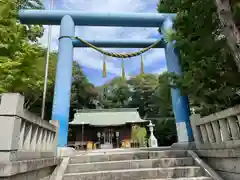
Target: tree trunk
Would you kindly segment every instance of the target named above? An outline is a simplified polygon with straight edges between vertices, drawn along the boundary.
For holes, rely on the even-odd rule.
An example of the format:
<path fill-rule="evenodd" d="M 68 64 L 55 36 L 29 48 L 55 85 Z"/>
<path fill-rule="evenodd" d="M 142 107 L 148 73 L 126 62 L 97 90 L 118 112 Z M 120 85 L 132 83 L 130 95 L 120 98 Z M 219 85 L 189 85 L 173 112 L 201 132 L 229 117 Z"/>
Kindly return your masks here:
<path fill-rule="evenodd" d="M 240 71 L 240 33 L 233 19 L 233 16 L 230 3 L 230 0 L 215 0 L 217 8 L 219 18 L 221 22 L 223 27 L 224 33 L 227 39 L 227 42 L 233 53 L 234 59 L 237 66 L 239 73 Z"/>

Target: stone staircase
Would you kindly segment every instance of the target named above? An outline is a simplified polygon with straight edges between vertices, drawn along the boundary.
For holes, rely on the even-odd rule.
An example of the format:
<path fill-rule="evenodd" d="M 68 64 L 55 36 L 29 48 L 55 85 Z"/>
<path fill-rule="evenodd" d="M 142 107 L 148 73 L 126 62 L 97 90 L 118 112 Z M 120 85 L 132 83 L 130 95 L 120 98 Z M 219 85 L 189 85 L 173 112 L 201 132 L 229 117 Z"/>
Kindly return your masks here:
<path fill-rule="evenodd" d="M 168 150 L 148 151 L 149 150 L 142 151 L 138 150 L 109 152 L 91 153 L 83 155 L 77 155 L 70 158 L 68 164 L 64 173 L 63 180 L 138 180 L 145 179 L 152 180 L 156 179 L 161 180 L 213 180 L 209 176 L 204 169 L 197 165 L 194 159 L 190 156 L 188 152 L 184 150 L 172 150 Z"/>

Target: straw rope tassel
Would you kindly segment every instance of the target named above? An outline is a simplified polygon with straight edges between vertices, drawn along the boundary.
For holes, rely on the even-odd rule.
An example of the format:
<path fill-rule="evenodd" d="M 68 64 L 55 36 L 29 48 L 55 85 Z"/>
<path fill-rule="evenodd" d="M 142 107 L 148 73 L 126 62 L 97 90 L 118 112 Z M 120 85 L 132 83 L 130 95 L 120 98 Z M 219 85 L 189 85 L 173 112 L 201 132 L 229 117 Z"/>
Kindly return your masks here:
<path fill-rule="evenodd" d="M 144 75 L 144 67 L 143 56 L 141 54 L 141 65 L 140 74 L 143 75 Z"/>
<path fill-rule="evenodd" d="M 125 74 L 124 63 L 124 59 L 122 57 L 122 79 L 125 80 L 126 79 Z"/>
<path fill-rule="evenodd" d="M 103 65 L 103 77 L 106 77 L 107 76 L 106 63 L 106 56 L 104 54 Z"/>

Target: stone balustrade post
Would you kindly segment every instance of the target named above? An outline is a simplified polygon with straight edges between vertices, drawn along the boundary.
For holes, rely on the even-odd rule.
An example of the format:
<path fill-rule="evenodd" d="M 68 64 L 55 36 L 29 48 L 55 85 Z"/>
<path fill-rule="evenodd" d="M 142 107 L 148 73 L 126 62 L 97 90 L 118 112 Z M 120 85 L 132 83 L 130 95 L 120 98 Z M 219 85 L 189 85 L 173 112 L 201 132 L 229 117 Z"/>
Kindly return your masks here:
<path fill-rule="evenodd" d="M 215 140 L 217 144 L 220 144 L 222 142 L 220 128 L 218 121 L 213 121 L 212 124 L 213 129 L 215 137 Z"/>
<path fill-rule="evenodd" d="M 42 138 L 43 136 L 41 147 L 41 151 L 44 151 L 42 152 L 46 151 L 46 146 L 47 134 L 47 130 L 43 129 L 43 133 L 42 131 L 43 135 Z"/>
<path fill-rule="evenodd" d="M 229 141 L 231 139 L 230 136 L 228 129 L 227 122 L 227 120 L 225 119 L 221 119 L 219 120 L 220 128 L 223 142 L 224 141 Z"/>
<path fill-rule="evenodd" d="M 22 119 L 20 132 L 19 143 L 19 148 L 20 150 L 23 149 L 24 145 L 24 138 L 25 136 L 26 122 L 23 120 Z"/>
<path fill-rule="evenodd" d="M 202 136 L 200 130 L 196 125 L 197 122 L 199 122 L 201 117 L 200 118 L 200 114 L 192 114 L 190 118 L 191 125 L 193 132 L 194 140 L 197 147 L 198 145 L 203 143 Z"/>
<path fill-rule="evenodd" d="M 239 133 L 237 123 L 237 117 L 235 116 L 231 116 L 227 118 L 231 133 L 232 137 L 232 139 L 236 140 L 239 139 Z"/>
<path fill-rule="evenodd" d="M 21 118 L 17 117 L 16 114 L 22 112 L 24 104 L 24 97 L 17 93 L 5 93 L 7 94 L 2 94 L 1 98 L 0 111 L 0 120 L 1 124 L 0 129 L 0 161 L 10 161 L 14 159 L 15 157 L 15 153 L 19 148 L 19 143 L 21 124 Z"/>
<path fill-rule="evenodd" d="M 32 132 L 32 126 L 29 122 L 27 126 L 25 126 L 25 136 L 23 148 L 24 150 L 29 151 L 31 148 Z"/>
<path fill-rule="evenodd" d="M 206 124 L 206 127 L 208 138 L 210 142 L 210 143 L 214 143 L 215 141 L 215 137 L 212 125 L 210 122 Z"/>
<path fill-rule="evenodd" d="M 51 141 L 51 136 L 52 134 L 49 130 L 48 132 L 47 141 L 47 145 L 46 150 L 48 151 L 52 149 L 51 146 L 52 146 Z"/>
<path fill-rule="evenodd" d="M 200 126 L 201 133 L 202 135 L 203 143 L 209 143 L 209 140 L 207 130 L 205 124 L 201 125 Z"/>
<path fill-rule="evenodd" d="M 0 115 L 15 115 L 19 113 L 22 113 L 24 106 L 24 98 L 21 94 L 17 93 L 4 93 L 6 94 L 2 94 L 1 99 L 0 111 Z"/>
<path fill-rule="evenodd" d="M 54 125 L 56 128 L 56 132 L 53 138 L 52 149 L 54 152 L 56 156 L 57 154 L 58 140 L 59 126 L 59 121 L 57 120 L 51 120 L 50 123 Z"/>
<path fill-rule="evenodd" d="M 36 147 L 37 151 L 41 151 L 41 149 L 43 138 L 43 128 L 39 128 L 38 131 L 38 138 Z"/>
<path fill-rule="evenodd" d="M 35 151 L 37 149 L 37 145 L 38 131 L 38 127 L 37 126 L 33 126 L 32 129 L 32 139 L 31 146 L 31 150 Z"/>

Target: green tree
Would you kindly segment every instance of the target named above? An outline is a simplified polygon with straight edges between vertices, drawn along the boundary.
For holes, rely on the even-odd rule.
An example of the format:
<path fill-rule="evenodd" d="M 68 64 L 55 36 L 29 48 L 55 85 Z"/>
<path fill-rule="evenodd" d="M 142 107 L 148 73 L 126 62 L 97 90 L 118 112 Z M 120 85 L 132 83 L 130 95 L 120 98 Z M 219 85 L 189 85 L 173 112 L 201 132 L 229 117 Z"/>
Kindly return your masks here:
<path fill-rule="evenodd" d="M 158 86 L 158 78 L 156 75 L 150 74 L 146 74 L 142 75 L 139 75 L 130 79 L 128 82 L 133 91 L 131 99 L 133 100 L 129 103 L 130 108 L 131 107 L 139 107 L 139 113 L 142 118 L 146 116 L 150 116 L 152 114 L 153 110 L 154 104 L 152 104 L 152 98 Z"/>
<path fill-rule="evenodd" d="M 225 1 L 219 0 L 215 0 L 216 5 L 219 18 L 222 26 L 223 32 L 227 39 L 227 42 L 229 46 L 232 51 L 233 55 L 233 57 L 238 68 L 238 71 L 240 71 L 240 33 L 238 25 L 239 25 L 240 9 L 240 2 L 237 0 L 223 0 Z"/>
<path fill-rule="evenodd" d="M 147 132 L 145 127 L 142 127 L 138 125 L 134 125 L 133 127 L 132 125 L 131 136 L 131 140 L 132 140 L 139 143 L 140 145 L 140 147 L 144 147 L 146 144 L 146 140 Z"/>
<path fill-rule="evenodd" d="M 123 81 L 122 78 L 114 78 L 109 82 L 98 88 L 100 93 L 100 95 L 99 97 L 103 107 L 106 108 L 114 108 L 127 107 L 129 102 L 129 98 L 131 97 L 131 92 L 128 85 L 127 81 Z"/>
<path fill-rule="evenodd" d="M 96 100 L 98 95 L 98 91 L 96 89 L 93 84 L 89 83 L 89 82 L 85 75 L 84 75 L 82 70 L 80 66 L 77 62 L 74 62 L 73 65 L 73 77 L 72 84 L 71 103 L 71 108 L 75 109 L 79 109 L 88 108 L 94 109 L 96 108 L 95 101 Z"/>
<path fill-rule="evenodd" d="M 39 88 L 32 89 L 28 88 L 28 93 L 25 93 L 27 98 L 25 104 L 27 109 L 27 106 L 31 112 L 32 111 L 40 116 L 41 114 L 41 110 L 42 102 L 43 96 L 42 98 L 43 92 L 44 75 L 45 69 L 44 71 L 45 65 L 44 57 L 45 55 L 45 50 L 42 49 L 42 54 L 39 58 L 39 61 L 35 62 L 36 64 L 36 70 L 38 73 L 38 78 L 41 79 L 41 86 L 37 87 Z M 45 108 L 45 119 L 51 119 L 51 114 L 53 101 L 54 89 L 54 85 L 56 70 L 57 54 L 56 52 L 52 52 L 51 54 L 50 52 L 50 58 L 48 72 L 48 85 Z M 36 99 L 33 101 L 31 101 L 31 99 Z M 28 96 L 32 95 L 31 96 L 31 97 Z"/>
<path fill-rule="evenodd" d="M 164 13 L 177 13 L 175 24 L 176 33 L 172 34 L 172 39 L 176 39 L 177 41 L 176 47 L 180 49 L 181 53 L 181 62 L 184 72 L 184 77 L 181 79 L 174 77 L 178 86 L 182 89 L 182 94 L 188 94 L 192 105 L 200 107 L 202 114 L 208 114 L 234 105 L 240 102 L 237 93 L 240 84 L 237 78 L 240 74 L 239 73 L 231 51 L 224 35 L 218 16 L 217 10 L 214 1 L 208 0 L 204 1 L 198 0 L 160 0 L 158 6 L 158 11 Z"/>
<path fill-rule="evenodd" d="M 151 74 L 146 74 L 144 75 L 139 75 L 135 77 L 130 78 L 128 81 L 124 81 L 120 78 L 116 78 L 109 82 L 99 88 L 100 96 L 100 102 L 102 102 L 104 108 L 118 108 L 122 107 L 137 108 L 139 109 L 139 113 L 142 118 L 146 116 L 151 117 L 157 117 L 161 116 L 164 117 L 168 116 L 172 116 L 171 104 L 170 91 L 170 86 L 168 85 L 167 74 L 163 74 L 159 76 Z"/>
<path fill-rule="evenodd" d="M 17 4 L 17 8 L 20 9 L 44 9 L 44 6 L 41 0 L 15 0 L 15 1 Z"/>
<path fill-rule="evenodd" d="M 7 92 L 18 92 L 25 96 L 25 107 L 30 110 L 40 115 L 41 109 L 42 95 L 44 79 L 45 53 L 45 49 L 40 46 L 37 42 L 39 38 L 43 36 L 43 26 L 27 25 L 20 24 L 17 18 L 17 13 L 20 8 L 31 8 L 38 9 L 43 7 L 40 1 L 36 0 L 29 1 L 23 0 L 2 0 L 0 3 L 0 70 L 0 93 Z M 57 56 L 55 52 L 50 53 L 50 58 L 48 82 L 48 91 L 46 105 L 46 116 L 48 120 L 50 118 L 51 112 L 53 89 Z"/>
<path fill-rule="evenodd" d="M 25 107 L 31 111 L 40 115 L 43 91 L 45 64 L 45 49 L 38 43 L 38 39 L 43 36 L 43 26 L 37 26 L 27 25 L 20 24 L 17 18 L 17 12 L 19 8 L 42 8 L 41 1 L 35 0 L 30 1 L 22 0 L 19 1 L 15 0 L 2 0 L 0 3 L 0 93 L 9 92 L 18 92 L 25 96 Z M 88 107 L 92 105 L 92 101 L 97 93 L 94 86 L 88 82 L 81 70 L 80 66 L 74 63 L 73 74 L 73 90 L 71 107 L 75 108 L 84 107 Z M 51 111 L 53 100 L 55 74 L 56 70 L 57 54 L 56 52 L 51 52 L 50 54 L 47 97 L 46 100 L 46 119 L 51 119 Z"/>
<path fill-rule="evenodd" d="M 1 2 L 0 7 L 0 53 L 1 51 L 0 60 L 0 92 L 19 92 L 26 96 L 28 102 L 34 102 L 38 95 L 36 93 L 42 85 L 43 83 L 41 76 L 42 69 L 38 67 L 44 59 L 43 58 L 44 51 L 36 42 L 38 38 L 42 36 L 42 28 L 36 26 L 29 29 L 27 26 L 20 24 L 16 18 L 16 10 L 17 12 L 16 1 L 9 1 Z"/>
<path fill-rule="evenodd" d="M 153 111 L 157 117 L 173 117 L 172 105 L 171 96 L 170 86 L 168 80 L 168 74 L 164 72 L 165 73 L 160 74 L 158 78 L 158 85 L 150 100 L 150 103 L 151 101 Z"/>
<path fill-rule="evenodd" d="M 99 100 L 104 104 L 104 108 L 119 108 L 123 107 L 138 108 L 140 116 L 143 118 L 156 119 L 152 121 L 156 126 L 155 134 L 158 140 L 161 145 L 170 145 L 176 141 L 176 128 L 174 118 L 170 118 L 170 121 L 164 120 L 168 117 L 173 117 L 172 109 L 170 92 L 170 88 L 168 80 L 169 76 L 166 72 L 158 76 L 151 74 L 140 75 L 135 77 L 130 78 L 128 81 L 124 81 L 120 78 L 113 79 L 113 80 L 98 88 L 101 95 L 105 94 L 104 98 Z M 134 126 L 131 138 L 142 143 L 140 144 L 143 145 L 143 136 L 146 136 L 146 129 Z"/>
<path fill-rule="evenodd" d="M 158 145 L 161 146 L 169 146 L 176 142 L 177 142 L 177 136 L 175 120 L 173 119 L 167 119 L 165 120 L 153 120 L 153 124 L 155 124 L 155 130 L 154 134 L 158 141 Z"/>

